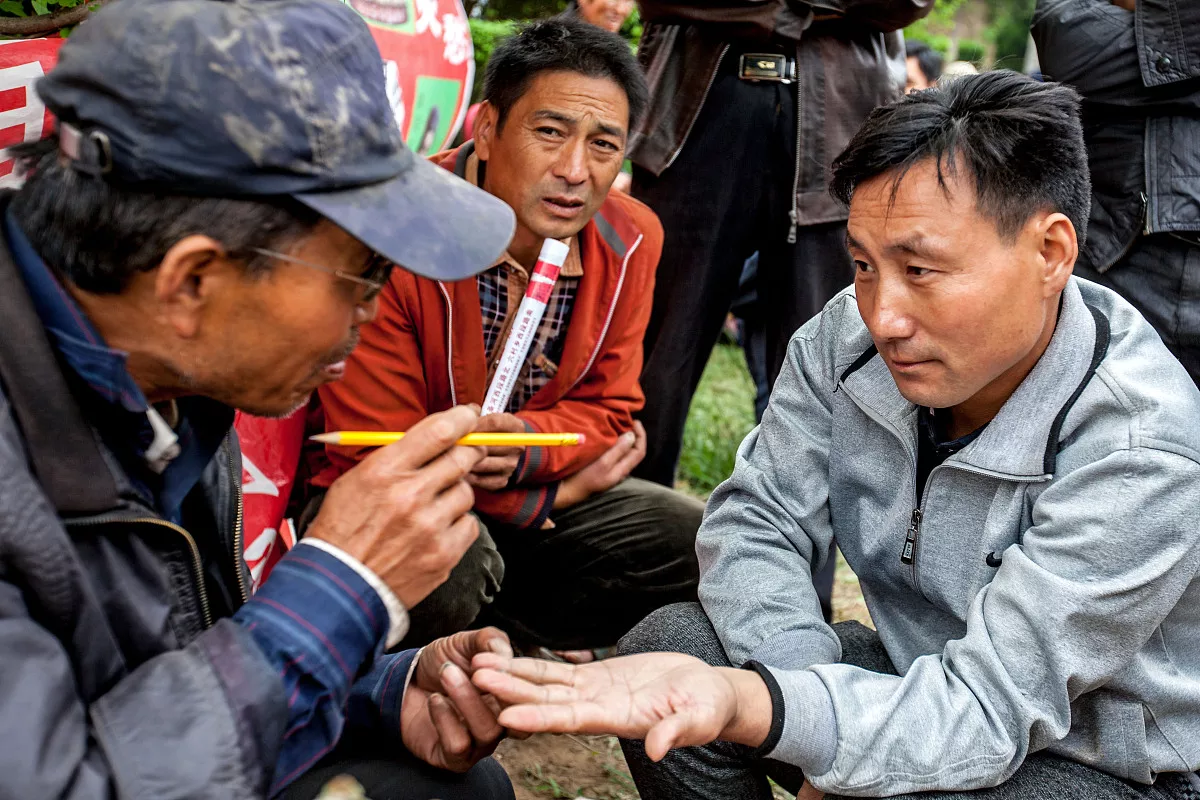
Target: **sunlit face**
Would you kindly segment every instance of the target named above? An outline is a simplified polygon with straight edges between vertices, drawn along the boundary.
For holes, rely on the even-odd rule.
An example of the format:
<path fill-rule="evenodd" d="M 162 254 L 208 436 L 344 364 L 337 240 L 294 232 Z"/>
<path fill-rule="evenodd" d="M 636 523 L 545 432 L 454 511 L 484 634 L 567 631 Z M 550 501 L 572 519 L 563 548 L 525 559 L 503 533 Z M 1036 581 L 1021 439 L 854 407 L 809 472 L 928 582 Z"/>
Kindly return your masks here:
<path fill-rule="evenodd" d="M 906 79 L 905 92 L 908 93 L 914 91 L 930 88 L 933 84 L 927 79 L 919 63 L 918 59 L 914 56 L 906 57 Z"/>
<path fill-rule="evenodd" d="M 484 188 L 513 207 L 518 223 L 514 244 L 523 240 L 562 239 L 577 234 L 601 206 L 623 163 L 629 116 L 628 100 L 623 89 L 612 79 L 587 77 L 575 72 L 544 72 L 534 77 L 524 95 L 511 108 L 501 129 L 497 128 L 497 110 L 486 103 L 476 123 L 476 151 L 487 167 Z"/>
<path fill-rule="evenodd" d="M 935 163 L 928 161 L 917 165 L 900 181 L 893 206 L 889 207 L 896 174 L 890 172 L 860 184 L 853 194 L 848 224 L 848 245 L 856 267 L 855 287 L 859 311 L 902 396 L 916 404 L 936 408 L 954 407 L 994 391 L 1010 393 L 1040 356 L 1039 342 L 1052 332 L 1059 294 L 1068 276 L 1047 267 L 1047 225 L 1056 220 L 1054 231 L 1070 225 L 1061 214 L 1036 213 L 1011 242 L 1001 237 L 993 221 L 977 210 L 973 180 L 961 167 L 956 173 L 945 172 L 947 192 L 938 186 Z M 1073 229 L 1062 235 L 1074 247 Z"/>
<path fill-rule="evenodd" d="M 633 0 L 578 0 L 579 14 L 589 23 L 614 33 L 618 31 L 632 12 L 634 5 Z"/>
<path fill-rule="evenodd" d="M 275 261 L 265 275 L 240 277 L 215 290 L 181 370 L 197 392 L 253 414 L 278 417 L 302 406 L 319 385 L 342 377 L 345 360 L 357 342 L 359 327 L 374 318 L 378 300 L 363 301 L 365 287 L 329 273 L 289 262 Z M 366 247 L 331 223 L 321 222 L 312 233 L 285 250 L 286 255 L 353 275 L 363 274 L 371 254 Z"/>

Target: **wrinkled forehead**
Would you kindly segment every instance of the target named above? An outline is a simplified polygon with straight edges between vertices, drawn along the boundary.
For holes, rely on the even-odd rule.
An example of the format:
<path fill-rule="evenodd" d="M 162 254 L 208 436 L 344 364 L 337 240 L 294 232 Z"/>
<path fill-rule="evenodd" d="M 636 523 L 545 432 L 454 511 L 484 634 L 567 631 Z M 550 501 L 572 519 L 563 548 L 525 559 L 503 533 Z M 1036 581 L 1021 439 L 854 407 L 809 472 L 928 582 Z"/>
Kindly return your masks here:
<path fill-rule="evenodd" d="M 541 71 L 532 77 L 524 93 L 516 103 L 514 110 L 529 119 L 557 117 L 563 123 L 609 127 L 611 134 L 625 136 L 629 120 L 629 101 L 624 89 L 614 78 L 606 76 L 591 76 L 568 70 Z"/>

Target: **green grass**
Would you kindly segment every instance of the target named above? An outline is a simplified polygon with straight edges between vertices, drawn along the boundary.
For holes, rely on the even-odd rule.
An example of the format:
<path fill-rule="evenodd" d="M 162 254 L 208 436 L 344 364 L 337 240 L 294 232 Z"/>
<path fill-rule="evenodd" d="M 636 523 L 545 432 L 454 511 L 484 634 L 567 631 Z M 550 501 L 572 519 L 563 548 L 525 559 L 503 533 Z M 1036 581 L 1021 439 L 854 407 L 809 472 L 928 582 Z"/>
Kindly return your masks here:
<path fill-rule="evenodd" d="M 720 344 L 714 348 L 692 402 L 686 424 L 678 474 L 681 485 L 703 497 L 731 474 L 737 449 L 744 437 L 754 426 L 754 403 L 755 388 L 746 366 L 742 350 L 736 346 Z"/>

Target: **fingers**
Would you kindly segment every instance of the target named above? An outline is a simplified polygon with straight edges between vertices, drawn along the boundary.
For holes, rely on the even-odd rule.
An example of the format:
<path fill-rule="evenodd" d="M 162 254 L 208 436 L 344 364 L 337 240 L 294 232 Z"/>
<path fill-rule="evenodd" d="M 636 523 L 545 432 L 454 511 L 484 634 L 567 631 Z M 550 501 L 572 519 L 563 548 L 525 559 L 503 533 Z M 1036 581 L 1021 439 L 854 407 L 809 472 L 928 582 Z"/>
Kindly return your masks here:
<path fill-rule="evenodd" d="M 478 410 L 471 406 L 458 406 L 446 411 L 431 415 L 414 425 L 400 441 L 382 448 L 369 456 L 364 462 L 379 462 L 396 471 L 416 470 L 430 462 L 453 447 L 455 442 L 474 429 L 479 419 Z"/>
<path fill-rule="evenodd" d="M 473 654 L 490 652 L 509 659 L 513 658 L 513 651 L 508 635 L 499 629 L 492 626 L 473 632 Z"/>
<path fill-rule="evenodd" d="M 481 690 L 495 696 L 503 703 L 508 705 L 525 704 L 568 704 L 580 700 L 579 692 L 573 688 L 559 683 L 539 684 L 499 670 L 478 666 L 472 677 L 474 684 Z"/>
<path fill-rule="evenodd" d="M 474 428 L 474 432 L 496 432 L 519 433 L 527 432 L 527 428 L 523 421 L 514 415 L 506 413 L 493 413 L 481 417 Z"/>
<path fill-rule="evenodd" d="M 557 704 L 521 704 L 511 706 L 502 711 L 499 720 L 500 724 L 507 728 L 532 733 L 608 733 L 628 737 L 639 738 L 641 734 L 614 717 L 612 713 L 594 702 Z"/>
<path fill-rule="evenodd" d="M 503 733 L 494 713 L 487 705 L 466 675 L 457 665 L 447 662 L 441 669 L 441 682 L 449 699 L 453 702 L 474 740 L 482 745 L 488 745 L 499 741 Z"/>
<path fill-rule="evenodd" d="M 515 469 L 523 448 L 502 447 L 504 448 L 489 447 L 487 456 L 478 462 L 472 469 L 472 473 L 478 475 L 502 473 L 510 474 Z"/>
<path fill-rule="evenodd" d="M 639 420 L 635 420 L 633 429 L 635 436 L 635 449 L 640 451 L 644 455 L 646 451 L 648 437 L 645 429 L 643 425 Z"/>
<path fill-rule="evenodd" d="M 438 737 L 442 749 L 446 756 L 446 766 L 451 769 L 465 770 L 470 764 L 463 763 L 472 746 L 471 736 L 466 726 L 458 716 L 450 702 L 443 696 L 435 693 L 430 696 L 429 705 L 429 713 Z"/>
<path fill-rule="evenodd" d="M 445 552 L 456 554 L 450 569 L 460 560 L 463 555 L 479 536 L 479 523 L 474 516 L 464 512 L 458 519 L 447 527 L 441 535 L 440 548 Z"/>

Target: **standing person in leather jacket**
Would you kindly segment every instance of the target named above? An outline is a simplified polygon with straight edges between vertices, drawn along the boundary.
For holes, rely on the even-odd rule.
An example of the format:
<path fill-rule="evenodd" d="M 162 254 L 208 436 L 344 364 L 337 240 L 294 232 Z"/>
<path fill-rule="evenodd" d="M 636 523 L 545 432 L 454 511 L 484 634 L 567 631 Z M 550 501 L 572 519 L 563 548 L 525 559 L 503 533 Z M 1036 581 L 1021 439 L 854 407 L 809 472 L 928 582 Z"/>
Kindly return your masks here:
<path fill-rule="evenodd" d="M 460 280 L 491 263 L 513 232 L 513 213 L 502 204 L 405 149 L 385 94 L 382 63 L 369 29 L 350 7 L 324 0 L 219 3 L 208 0 L 122 0 L 94 14 L 62 47 L 59 63 L 35 88 L 58 122 L 54 136 L 18 152 L 27 181 L 0 201 L 0 798 L 313 798 L 333 775 L 351 775 L 376 800 L 512 799 L 511 783 L 489 754 L 503 733 L 485 699 L 468 686 L 469 658 L 482 650 L 512 653 L 505 634 L 492 628 L 441 639 L 419 652 L 384 653 L 404 637 L 410 609 L 442 582 L 478 533 L 466 476 L 484 453 L 454 444 L 478 423 L 478 410 L 460 406 L 415 424 L 403 441 L 378 451 L 332 486 L 319 516 L 253 597 L 243 553 L 242 465 L 232 424 L 235 410 L 283 416 L 341 373 L 361 327 L 372 321 L 393 263 L 438 279 Z M 472 217 L 471 241 L 447 235 L 451 213 Z"/>
<path fill-rule="evenodd" d="M 1084 126 L 1093 191 L 1087 240 L 1080 253 L 1075 273 L 1118 291 L 1140 310 L 1200 386 L 1200 2 L 1185 0 L 1039 0 L 1032 29 L 1043 73 L 1048 79 L 1068 83 L 1082 93 Z"/>
<path fill-rule="evenodd" d="M 904 49 L 899 29 L 927 14 L 935 0 L 716 1 L 690 5 L 667 0 L 641 0 L 641 11 L 647 26 L 638 52 L 652 90 L 649 111 L 630 139 L 635 196 L 650 205 L 664 223 L 665 243 L 648 331 L 642 380 L 647 399 L 641 418 L 650 436 L 647 455 L 636 475 L 667 485 L 673 484 L 689 404 L 736 291 L 743 264 L 754 251 L 759 251 L 759 291 L 764 303 L 769 378 L 778 374 L 790 335 L 854 277 L 845 247 L 845 213 L 827 193 L 830 163 L 874 107 L 899 97 L 905 81 Z"/>
<path fill-rule="evenodd" d="M 639 50 L 651 91 L 650 109 L 630 138 L 629 152 L 634 165 L 633 194 L 657 212 L 666 233 L 645 344 L 641 382 L 647 400 L 640 417 L 648 433 L 647 455 L 634 476 L 672 486 L 690 402 L 737 290 L 745 260 L 758 251 L 758 289 L 765 332 L 768 383 L 779 373 L 791 335 L 854 277 L 845 245 L 846 213 L 827 193 L 830 165 L 873 108 L 899 97 L 905 83 L 905 53 L 899 29 L 929 13 L 935 0 L 722 1 L 688 5 L 667 0 L 641 0 L 642 15 L 647 24 Z M 830 558 L 818 579 L 825 616 L 830 618 L 834 560 Z"/>

